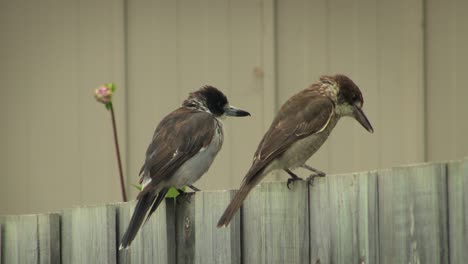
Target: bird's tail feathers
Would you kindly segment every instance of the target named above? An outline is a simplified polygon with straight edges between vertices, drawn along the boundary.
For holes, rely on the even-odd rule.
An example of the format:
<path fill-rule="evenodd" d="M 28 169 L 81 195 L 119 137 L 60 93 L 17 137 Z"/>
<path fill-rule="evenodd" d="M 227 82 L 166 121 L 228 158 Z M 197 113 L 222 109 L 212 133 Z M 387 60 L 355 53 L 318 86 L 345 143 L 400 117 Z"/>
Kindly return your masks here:
<path fill-rule="evenodd" d="M 243 202 L 246 198 L 255 185 L 255 184 L 251 182 L 249 183 L 245 182 L 241 187 L 232 200 L 217 223 L 217 228 L 223 227 L 227 227 L 232 219 L 235 215 L 236 213 L 242 205 Z"/>
<path fill-rule="evenodd" d="M 168 188 L 164 188 L 156 195 L 152 193 L 147 193 L 139 197 L 129 224 L 127 230 L 122 238 L 119 250 L 128 248 L 136 236 L 144 221 L 146 223 L 152 214 L 158 207 L 165 197 L 169 189 Z"/>
<path fill-rule="evenodd" d="M 145 224 L 149 219 L 150 217 L 159 206 L 166 196 L 166 195 L 169 190 L 169 188 L 163 188 L 158 194 L 155 201 L 152 206 L 150 211 L 148 213 L 146 217 Z"/>

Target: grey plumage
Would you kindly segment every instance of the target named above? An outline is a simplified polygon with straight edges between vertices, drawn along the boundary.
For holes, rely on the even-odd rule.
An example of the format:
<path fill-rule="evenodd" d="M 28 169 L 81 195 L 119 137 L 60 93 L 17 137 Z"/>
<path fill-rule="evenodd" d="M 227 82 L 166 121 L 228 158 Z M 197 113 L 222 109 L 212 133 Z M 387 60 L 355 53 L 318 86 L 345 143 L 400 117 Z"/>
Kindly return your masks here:
<path fill-rule="evenodd" d="M 156 129 L 151 142 L 147 149 L 145 161 L 140 171 L 140 182 L 142 189 L 137 197 L 138 201 L 128 227 L 121 241 L 120 249 L 127 248 L 134 239 L 145 219 L 147 221 L 163 200 L 170 187 L 179 189 L 184 186 L 192 185 L 208 170 L 221 148 L 223 141 L 223 127 L 220 117 L 224 115 L 239 116 L 246 116 L 250 113 L 229 106 L 226 96 L 214 87 L 206 86 L 189 95 L 188 99 L 184 101 L 182 106 L 165 117 L 160 123 Z"/>

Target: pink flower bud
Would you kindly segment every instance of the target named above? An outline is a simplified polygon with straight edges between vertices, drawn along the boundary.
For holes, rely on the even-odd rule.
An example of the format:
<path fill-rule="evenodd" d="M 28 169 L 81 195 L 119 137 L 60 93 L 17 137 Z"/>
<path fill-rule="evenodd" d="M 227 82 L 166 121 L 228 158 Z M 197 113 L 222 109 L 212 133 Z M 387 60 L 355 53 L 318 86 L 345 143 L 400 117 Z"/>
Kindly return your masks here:
<path fill-rule="evenodd" d="M 96 100 L 104 104 L 110 103 L 112 98 L 112 89 L 107 85 L 103 85 L 96 89 L 94 95 Z"/>

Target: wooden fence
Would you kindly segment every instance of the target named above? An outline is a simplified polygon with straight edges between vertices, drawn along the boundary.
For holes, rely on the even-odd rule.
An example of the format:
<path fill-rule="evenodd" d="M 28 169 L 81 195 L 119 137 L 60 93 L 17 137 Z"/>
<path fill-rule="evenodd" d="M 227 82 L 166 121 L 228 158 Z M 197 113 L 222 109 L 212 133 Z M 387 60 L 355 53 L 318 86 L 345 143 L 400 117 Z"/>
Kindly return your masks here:
<path fill-rule="evenodd" d="M 214 226 L 233 195 L 234 191 L 201 192 L 191 196 L 188 202 L 177 203 L 167 199 L 140 232 L 129 250 L 117 251 L 118 243 L 129 221 L 135 202 L 66 209 L 58 213 L 35 215 L 7 216 L 0 217 L 0 258 L 2 264 L 23 263 L 253 263 L 387 263 L 468 263 L 468 159 L 454 162 L 425 164 L 375 171 L 342 175 L 332 175 L 316 180 L 314 186 L 309 187 L 305 182 L 296 182 L 289 191 L 284 182 L 265 183 L 256 188 L 247 199 L 241 211 L 227 228 L 218 229 Z"/>

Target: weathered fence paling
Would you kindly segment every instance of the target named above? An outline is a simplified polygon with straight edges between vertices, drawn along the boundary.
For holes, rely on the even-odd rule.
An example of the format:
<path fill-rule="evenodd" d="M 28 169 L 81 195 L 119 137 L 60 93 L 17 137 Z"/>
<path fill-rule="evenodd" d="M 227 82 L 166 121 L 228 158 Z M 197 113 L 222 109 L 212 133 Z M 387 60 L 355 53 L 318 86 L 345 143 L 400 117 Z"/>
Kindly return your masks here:
<path fill-rule="evenodd" d="M 62 263 L 92 263 L 99 260 L 99 263 L 116 263 L 116 254 L 115 250 L 116 240 L 116 225 L 115 208 L 111 205 L 103 205 L 105 206 L 75 208 L 71 209 L 66 209 L 62 211 L 61 225 Z"/>
<path fill-rule="evenodd" d="M 321 180 L 310 189 L 309 209 L 310 213 L 310 247 L 311 263 L 378 263 L 378 223 L 377 172 L 365 172 L 348 175 L 338 175 Z"/>
<path fill-rule="evenodd" d="M 119 263 L 125 264 L 136 263 L 175 263 L 176 244 L 175 239 L 175 205 L 173 199 L 168 199 L 166 202 L 161 204 L 158 209 L 141 229 L 130 247 L 126 250 L 117 251 Z M 127 227 L 137 201 L 132 201 L 126 203 L 114 204 L 117 208 L 118 228 L 118 239 L 117 243 L 118 245 Z"/>
<path fill-rule="evenodd" d="M 201 192 L 183 199 L 186 201 L 180 201 L 177 207 L 176 233 L 177 241 L 177 263 L 240 263 L 241 259 L 241 248 L 240 215 L 236 216 L 228 227 L 220 229 L 216 228 L 216 224 L 219 218 L 226 206 L 234 196 L 235 191 L 217 191 L 213 192 Z"/>
<path fill-rule="evenodd" d="M 118 245 L 133 212 L 135 202 L 123 203 L 92 207 L 65 209 L 59 213 L 0 217 L 0 263 L 230 263 L 460 263 L 464 263 L 468 257 L 468 170 L 468 159 L 460 161 L 417 165 L 386 170 L 329 176 L 315 180 L 313 187 L 304 182 L 296 182 L 288 189 L 285 182 L 263 183 L 251 192 L 240 211 L 227 228 L 217 229 L 215 224 L 236 191 L 201 192 L 184 196 L 176 202 L 172 199 L 167 199 L 143 227 L 128 250 L 118 251 Z"/>
<path fill-rule="evenodd" d="M 2 236 L 1 246 L 1 263 L 60 263 L 60 239 L 59 218 L 59 214 L 40 214 L 38 215 L 4 216 L 0 218 L 0 223 Z"/>

